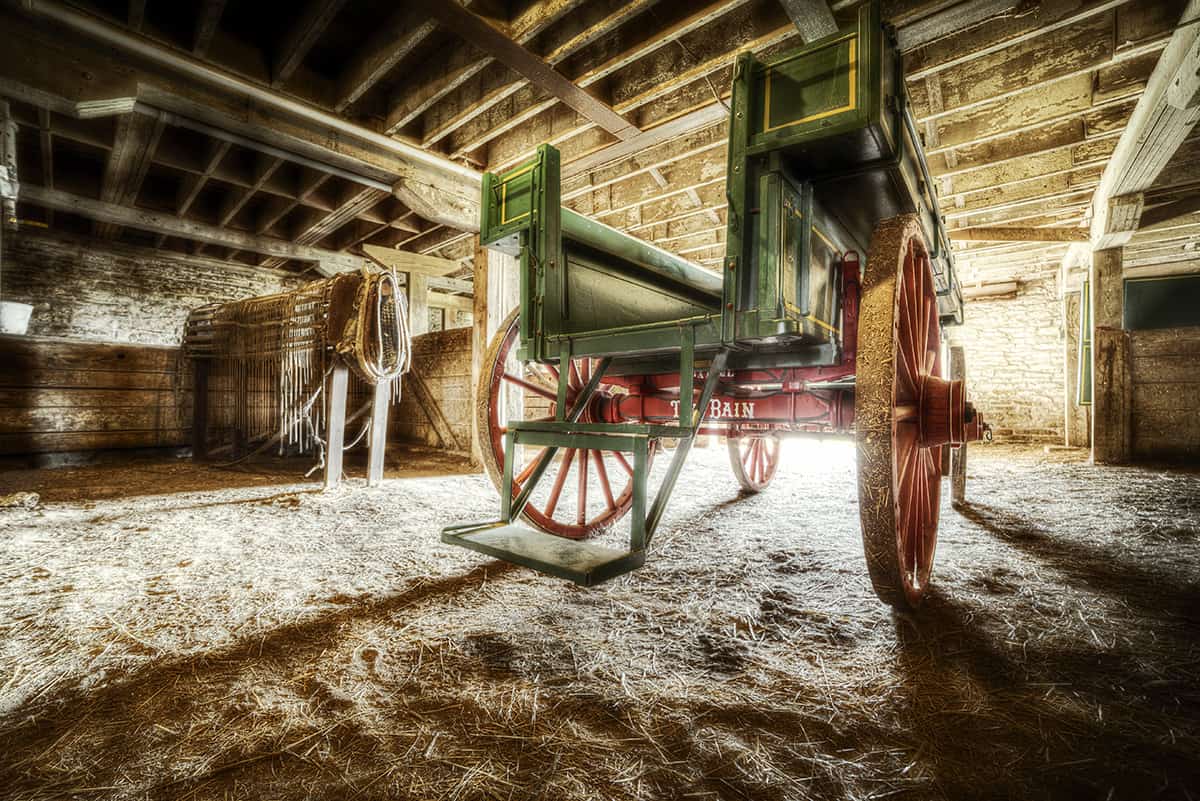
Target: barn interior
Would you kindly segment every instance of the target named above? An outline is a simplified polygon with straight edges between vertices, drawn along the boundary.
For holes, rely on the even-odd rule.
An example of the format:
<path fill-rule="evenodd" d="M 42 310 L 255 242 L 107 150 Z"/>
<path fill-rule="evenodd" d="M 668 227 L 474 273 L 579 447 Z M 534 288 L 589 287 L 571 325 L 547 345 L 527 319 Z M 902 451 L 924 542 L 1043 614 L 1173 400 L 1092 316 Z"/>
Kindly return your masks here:
<path fill-rule="evenodd" d="M 460 0 L 438 4 L 343 0 L 9 0 L 0 14 L 0 587 L 0 798 L 874 799 L 878 798 L 1200 798 L 1200 68 L 1200 0 Z M 568 402 L 612 378 L 603 352 L 574 369 L 515 380 L 514 326 L 540 312 L 527 257 L 489 236 L 489 187 L 553 152 L 564 222 L 638 258 L 692 288 L 711 280 L 718 320 L 738 260 L 739 66 L 834 42 L 874 12 L 903 63 L 900 83 L 929 175 L 915 183 L 948 239 L 963 322 L 941 326 L 940 350 L 986 425 L 942 448 L 951 474 L 928 485 L 938 556 L 919 603 L 882 604 L 863 553 L 870 492 L 905 493 L 864 466 L 863 425 L 791 426 L 786 438 L 754 427 L 754 402 L 707 402 L 725 361 L 675 371 L 677 427 L 644 425 L 638 460 L 587 445 L 545 458 L 554 487 L 529 508 L 541 530 L 613 544 L 615 520 L 644 511 L 613 477 L 669 487 L 670 504 L 650 506 L 645 564 L 590 587 L 461 547 L 454 526 L 497 518 L 516 425 L 499 386 L 525 388 L 523 415 L 588 429 L 605 421 L 566 419 Z M 697 414 L 733 419 L 722 429 L 683 429 L 694 391 Z M 842 266 L 855 250 L 868 282 L 877 247 L 833 248 Z M 846 355 L 846 321 L 820 335 Z M 859 342 L 874 334 L 865 282 Z M 598 319 L 628 313 L 616 289 Z M 816 389 L 845 393 L 840 374 Z"/>

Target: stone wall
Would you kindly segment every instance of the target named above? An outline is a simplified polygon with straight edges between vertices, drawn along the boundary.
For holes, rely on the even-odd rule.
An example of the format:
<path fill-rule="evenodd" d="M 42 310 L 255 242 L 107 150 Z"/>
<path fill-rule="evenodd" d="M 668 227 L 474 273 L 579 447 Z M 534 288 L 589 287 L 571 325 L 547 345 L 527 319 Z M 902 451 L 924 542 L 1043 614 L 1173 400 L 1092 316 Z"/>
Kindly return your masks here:
<path fill-rule="evenodd" d="M 1065 344 L 1061 302 L 1057 295 L 1056 280 L 1050 278 L 1023 284 L 1015 297 L 967 300 L 964 325 L 947 329 L 951 343 L 964 345 L 969 396 L 991 424 L 997 440 L 1062 443 L 1064 431 Z"/>
<path fill-rule="evenodd" d="M 303 281 L 276 272 L 115 243 L 29 229 L 5 234 L 3 255 L 3 298 L 33 305 L 29 335 L 112 342 L 169 345 L 179 345 L 188 311 L 197 306 L 290 290 Z"/>

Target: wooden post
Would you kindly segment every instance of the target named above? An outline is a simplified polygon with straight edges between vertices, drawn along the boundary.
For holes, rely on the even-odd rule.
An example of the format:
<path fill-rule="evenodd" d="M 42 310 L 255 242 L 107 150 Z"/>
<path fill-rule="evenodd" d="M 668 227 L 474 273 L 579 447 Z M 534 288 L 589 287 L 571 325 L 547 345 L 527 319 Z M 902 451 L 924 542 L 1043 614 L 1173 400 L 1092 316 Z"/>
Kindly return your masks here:
<path fill-rule="evenodd" d="M 1097 464 L 1123 464 L 1129 461 L 1131 450 L 1131 392 L 1128 333 L 1124 331 L 1122 318 L 1123 300 L 1122 248 L 1113 248 L 1094 252 L 1090 280 L 1091 286 L 1093 325 L 1092 357 L 1093 361 L 1092 458 Z"/>
<path fill-rule="evenodd" d="M 207 439 L 208 407 L 208 379 L 210 366 L 208 360 L 196 358 L 193 362 L 193 409 L 192 432 L 192 449 L 194 461 L 202 461 L 208 458 Z"/>
<path fill-rule="evenodd" d="M 470 375 L 471 409 L 476 410 L 480 401 L 478 389 L 484 356 L 490 343 L 488 320 L 488 251 L 480 245 L 479 236 L 474 237 L 475 244 L 473 279 L 472 342 Z M 482 456 L 477 414 L 471 413 L 471 460 L 473 467 L 482 468 Z"/>
<path fill-rule="evenodd" d="M 344 439 L 345 435 L 346 408 L 349 374 L 348 367 L 339 360 L 334 365 L 328 386 L 327 429 L 326 441 L 327 445 L 324 484 L 325 490 L 336 488 L 340 483 L 342 472 Z"/>
<path fill-rule="evenodd" d="M 414 335 L 427 333 L 429 329 L 429 276 L 416 272 L 409 272 L 406 279 L 407 287 L 409 316 L 410 332 Z"/>
<path fill-rule="evenodd" d="M 388 408 L 390 400 L 390 382 L 380 382 L 374 388 L 372 402 L 372 418 L 369 438 L 368 459 L 368 486 L 377 486 L 383 481 L 385 451 L 387 442 Z"/>

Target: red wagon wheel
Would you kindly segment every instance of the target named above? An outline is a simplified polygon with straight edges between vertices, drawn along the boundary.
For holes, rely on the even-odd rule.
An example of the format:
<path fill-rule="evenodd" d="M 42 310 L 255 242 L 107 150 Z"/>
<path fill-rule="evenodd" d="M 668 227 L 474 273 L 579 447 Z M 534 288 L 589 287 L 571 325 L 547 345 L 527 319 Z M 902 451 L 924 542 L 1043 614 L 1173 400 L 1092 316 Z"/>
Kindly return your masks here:
<path fill-rule="evenodd" d="M 917 607 L 928 588 L 936 545 L 941 483 L 941 447 L 936 415 L 938 401 L 949 386 L 941 377 L 940 328 L 931 265 L 916 215 L 906 215 L 883 221 L 874 232 L 864 279 L 859 321 L 856 378 L 856 433 L 859 467 L 858 483 L 863 542 L 872 583 L 879 598 L 896 607 Z"/>
<path fill-rule="evenodd" d="M 522 515 L 526 520 L 543 531 L 571 539 L 583 539 L 603 531 L 628 512 L 632 504 L 632 456 L 609 450 L 561 448 L 535 489 Z M 516 357 L 519 341 L 518 311 L 514 311 L 503 323 L 485 356 L 476 412 L 481 439 L 483 463 L 498 489 L 502 487 L 505 439 L 509 419 L 552 421 L 556 415 L 558 372 L 557 367 L 530 362 L 523 364 Z M 517 495 L 531 475 L 544 448 L 523 446 L 514 463 L 513 495 Z M 568 407 L 590 378 L 595 361 L 584 358 L 570 361 Z M 601 381 L 591 404 L 614 389 Z M 584 423 L 595 419 L 588 409 L 580 419 Z"/>
<path fill-rule="evenodd" d="M 757 493 L 767 488 L 773 479 L 779 464 L 780 452 L 780 440 L 777 436 L 744 434 L 737 436 L 728 436 L 727 443 L 730 464 L 733 472 L 743 490 L 749 493 Z"/>

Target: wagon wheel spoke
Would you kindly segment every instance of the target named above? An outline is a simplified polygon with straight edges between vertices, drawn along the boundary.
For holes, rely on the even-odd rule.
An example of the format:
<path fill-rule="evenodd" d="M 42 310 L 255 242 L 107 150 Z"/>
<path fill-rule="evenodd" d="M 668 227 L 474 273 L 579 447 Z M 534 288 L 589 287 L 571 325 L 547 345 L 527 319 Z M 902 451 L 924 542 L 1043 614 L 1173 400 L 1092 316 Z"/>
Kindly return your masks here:
<path fill-rule="evenodd" d="M 578 449 L 577 470 L 578 485 L 577 494 L 577 503 L 576 524 L 583 526 L 587 520 L 587 495 L 589 476 L 589 449 Z"/>
<path fill-rule="evenodd" d="M 600 486 L 605 499 L 606 505 L 609 510 L 614 510 L 616 506 L 604 461 L 602 452 L 598 450 L 593 450 L 592 453 Z"/>
<path fill-rule="evenodd" d="M 536 468 L 539 461 L 545 452 L 545 448 L 541 448 L 538 452 L 536 456 L 526 465 L 518 475 L 514 476 L 514 483 L 518 484 L 522 484 L 530 478 Z"/>
<path fill-rule="evenodd" d="M 779 440 L 772 436 L 740 435 L 732 434 L 726 438 L 731 467 L 736 478 L 744 491 L 753 493 L 763 491 L 773 480 L 779 461 Z"/>
<path fill-rule="evenodd" d="M 540 396 L 552 401 L 556 401 L 558 397 L 556 393 L 544 387 L 527 380 L 521 377 L 505 372 L 502 377 L 506 381 L 510 383 L 521 387 Z"/>
<path fill-rule="evenodd" d="M 543 510 L 546 515 L 552 518 L 557 507 L 567 478 L 570 467 L 575 455 L 575 449 L 570 449 L 566 451 L 561 463 L 547 503 Z"/>

